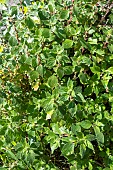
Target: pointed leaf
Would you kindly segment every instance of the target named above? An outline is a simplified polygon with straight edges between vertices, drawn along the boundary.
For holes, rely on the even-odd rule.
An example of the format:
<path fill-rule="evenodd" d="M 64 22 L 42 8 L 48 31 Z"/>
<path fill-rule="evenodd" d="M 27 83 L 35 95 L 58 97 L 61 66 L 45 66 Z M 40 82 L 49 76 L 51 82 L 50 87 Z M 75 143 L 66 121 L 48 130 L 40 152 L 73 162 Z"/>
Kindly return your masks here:
<path fill-rule="evenodd" d="M 44 73 L 43 68 L 43 67 L 44 66 L 40 65 L 37 67 L 37 71 L 42 78 L 43 76 L 43 71 Z"/>
<path fill-rule="evenodd" d="M 82 71 L 78 76 L 80 80 L 81 83 L 83 84 L 87 83 L 87 78 L 86 73 L 85 75 Z"/>
<path fill-rule="evenodd" d="M 80 147 L 80 154 L 81 158 L 83 158 L 85 154 L 86 150 L 86 146 L 83 144 L 81 144 Z"/>
<path fill-rule="evenodd" d="M 72 124 L 71 129 L 71 130 L 76 136 L 77 132 L 81 132 L 81 126 Z"/>
<path fill-rule="evenodd" d="M 52 129 L 55 134 L 60 134 L 61 133 L 59 127 L 57 123 L 53 123 L 52 125 Z"/>
<path fill-rule="evenodd" d="M 100 71 L 100 67 L 96 66 L 93 62 L 93 67 L 90 67 L 91 71 L 95 74 L 98 74 Z"/>
<path fill-rule="evenodd" d="M 92 127 L 94 128 L 95 134 L 98 142 L 100 143 L 104 143 L 104 136 L 102 132 L 100 132 L 100 128 L 96 126 Z"/>
<path fill-rule="evenodd" d="M 61 19 L 66 19 L 64 20 L 68 19 L 69 15 L 69 11 L 67 10 L 62 10 L 60 16 Z"/>
<path fill-rule="evenodd" d="M 7 156 L 15 160 L 17 160 L 16 155 L 15 157 L 14 153 L 9 150 L 6 151 Z"/>
<path fill-rule="evenodd" d="M 61 151 L 63 152 L 61 153 L 65 156 L 70 155 L 74 153 L 74 143 L 68 143 L 64 145 Z"/>
<path fill-rule="evenodd" d="M 91 142 L 87 140 L 87 147 L 90 149 L 94 151 L 94 148 Z"/>
<path fill-rule="evenodd" d="M 113 52 L 113 44 L 112 44 L 108 46 L 109 49 L 112 54 Z"/>
<path fill-rule="evenodd" d="M 81 102 L 85 102 L 85 100 L 82 94 L 81 93 L 77 93 L 79 94 L 76 94 L 75 99 L 76 101 Z"/>
<path fill-rule="evenodd" d="M 111 74 L 113 74 L 113 67 L 110 67 L 106 70 Z"/>

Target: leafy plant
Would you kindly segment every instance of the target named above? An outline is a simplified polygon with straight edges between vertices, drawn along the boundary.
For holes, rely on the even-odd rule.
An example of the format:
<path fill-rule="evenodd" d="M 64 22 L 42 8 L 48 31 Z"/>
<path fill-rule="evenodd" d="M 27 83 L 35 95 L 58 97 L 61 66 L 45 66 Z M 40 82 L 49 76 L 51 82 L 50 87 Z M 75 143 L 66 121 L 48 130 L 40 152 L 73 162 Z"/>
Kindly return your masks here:
<path fill-rule="evenodd" d="M 112 79 L 113 69 L 113 30 L 112 26 L 113 6 L 111 1 L 81 0 L 76 1 L 66 0 L 51 0 L 35 1 L 25 0 L 20 2 L 17 6 L 8 7 L 7 2 L 3 5 L 6 9 L 1 11 L 0 30 L 0 111 L 0 169 L 26 170 L 30 170 L 34 169 L 39 170 L 45 169 L 52 170 L 70 169 L 71 170 L 113 170 L 113 136 L 112 132 L 113 124 L 113 83 Z"/>

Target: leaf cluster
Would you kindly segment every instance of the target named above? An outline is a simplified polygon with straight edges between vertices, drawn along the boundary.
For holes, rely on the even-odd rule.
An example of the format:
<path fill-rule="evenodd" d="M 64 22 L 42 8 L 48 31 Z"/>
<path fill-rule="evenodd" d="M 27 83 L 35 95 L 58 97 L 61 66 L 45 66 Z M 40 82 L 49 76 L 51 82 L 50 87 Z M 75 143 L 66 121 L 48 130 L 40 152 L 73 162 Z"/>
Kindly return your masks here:
<path fill-rule="evenodd" d="M 8 7 L 7 2 L 4 6 L 8 9 L 2 10 L 0 20 L 0 111 L 0 169 L 23 170 L 64 170 L 68 169 L 73 170 L 113 170 L 113 135 L 112 131 L 113 125 L 113 77 L 112 79 L 113 71 L 113 9 L 111 8 L 112 2 L 103 0 L 98 2 L 97 0 L 77 0 L 73 1 L 69 0 L 51 0 L 35 1 L 25 0 L 20 2 L 17 6 Z"/>

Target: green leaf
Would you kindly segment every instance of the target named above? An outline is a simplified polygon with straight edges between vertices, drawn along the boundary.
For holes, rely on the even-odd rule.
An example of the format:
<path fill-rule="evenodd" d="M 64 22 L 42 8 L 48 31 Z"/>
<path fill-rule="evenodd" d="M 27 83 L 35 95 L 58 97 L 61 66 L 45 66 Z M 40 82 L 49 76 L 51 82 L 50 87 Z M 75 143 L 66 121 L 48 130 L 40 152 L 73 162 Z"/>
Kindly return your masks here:
<path fill-rule="evenodd" d="M 77 102 L 84 102 L 82 103 L 86 102 L 82 94 L 81 93 L 77 93 L 79 94 L 76 94 L 75 99 Z"/>
<path fill-rule="evenodd" d="M 48 7 L 50 12 L 53 13 L 54 12 L 54 8 L 52 4 L 49 4 Z"/>
<path fill-rule="evenodd" d="M 82 61 L 81 62 L 86 64 L 86 65 L 90 66 L 91 62 L 92 63 L 90 58 L 85 56 L 83 56 L 82 60 L 81 58 Z"/>
<path fill-rule="evenodd" d="M 39 16 L 41 20 L 48 20 L 49 19 L 49 15 L 48 15 L 47 11 L 43 10 L 39 10 L 38 13 Z"/>
<path fill-rule="evenodd" d="M 28 16 L 25 20 L 25 22 L 29 29 L 32 29 L 34 27 L 34 23 L 32 19 L 29 17 Z"/>
<path fill-rule="evenodd" d="M 47 59 L 47 63 L 46 66 L 51 69 L 52 68 L 54 67 L 56 63 L 56 59 L 54 57 L 50 57 Z"/>
<path fill-rule="evenodd" d="M 104 74 L 101 81 L 102 81 L 102 82 L 105 87 L 105 89 L 108 85 L 110 79 L 112 79 L 112 76 L 108 76 L 108 74 Z M 113 70 L 112 68 L 111 71 L 109 71 L 110 74 Z M 109 70 L 109 69 L 108 68 L 108 70 Z"/>
<path fill-rule="evenodd" d="M 94 129 L 96 137 L 98 142 L 103 144 L 104 142 L 104 136 L 102 132 L 101 133 L 99 127 L 95 126 L 94 125 Z"/>
<path fill-rule="evenodd" d="M 95 74 L 100 74 L 100 67 L 96 66 L 94 62 L 93 65 L 93 67 L 90 67 L 91 71 Z"/>
<path fill-rule="evenodd" d="M 31 70 L 30 69 L 28 64 L 22 64 L 20 67 L 20 71 L 22 72 L 27 71 Z"/>
<path fill-rule="evenodd" d="M 76 14 L 77 18 L 79 13 L 79 8 L 75 5 L 73 7 L 73 12 L 75 16 Z"/>
<path fill-rule="evenodd" d="M 16 15 L 17 15 L 18 10 L 17 12 L 17 6 L 12 6 L 11 9 L 11 16 Z"/>
<path fill-rule="evenodd" d="M 88 34 L 92 34 L 96 31 L 94 29 L 90 29 L 88 32 Z"/>
<path fill-rule="evenodd" d="M 80 80 L 81 83 L 83 84 L 87 83 L 87 78 L 86 73 L 85 75 L 82 71 L 78 76 Z"/>
<path fill-rule="evenodd" d="M 97 52 L 96 53 L 99 55 L 103 56 L 105 53 L 103 50 L 99 49 L 95 51 Z"/>
<path fill-rule="evenodd" d="M 113 44 L 109 45 L 108 46 L 108 47 L 111 53 L 113 53 Z"/>
<path fill-rule="evenodd" d="M 32 66 L 35 67 L 38 65 L 38 62 L 36 58 L 34 56 L 32 59 Z"/>
<path fill-rule="evenodd" d="M 75 90 L 75 94 L 82 93 L 82 87 L 80 86 L 76 86 L 78 87 L 75 87 L 74 92 Z"/>
<path fill-rule="evenodd" d="M 67 86 L 69 90 L 72 90 L 73 88 L 73 82 L 74 81 L 70 80 L 70 77 L 67 82 Z"/>
<path fill-rule="evenodd" d="M 42 78 L 44 73 L 43 67 L 44 66 L 40 65 L 37 67 L 37 71 Z"/>
<path fill-rule="evenodd" d="M 58 38 L 62 39 L 66 38 L 66 34 L 64 29 L 58 28 L 56 31 L 56 36 L 57 34 Z"/>
<path fill-rule="evenodd" d="M 33 137 L 35 137 L 36 134 L 35 131 L 29 130 L 28 132 L 28 136 L 29 135 Z"/>
<path fill-rule="evenodd" d="M 0 139 L 0 149 L 3 145 L 3 143 Z"/>
<path fill-rule="evenodd" d="M 81 126 L 80 125 L 76 125 L 72 124 L 71 129 L 71 130 L 76 136 L 77 132 L 81 132 Z"/>
<path fill-rule="evenodd" d="M 58 67 L 57 72 L 57 76 L 61 79 L 64 75 L 64 71 L 62 67 Z"/>
<path fill-rule="evenodd" d="M 74 143 L 69 143 L 65 144 L 61 150 L 63 155 L 65 156 L 70 155 L 74 153 Z"/>
<path fill-rule="evenodd" d="M 83 38 L 80 38 L 80 42 L 82 46 L 83 47 L 87 49 L 91 49 L 90 48 L 89 44 L 85 41 L 84 40 Z"/>
<path fill-rule="evenodd" d="M 60 14 L 60 18 L 65 20 L 68 19 L 69 15 L 69 11 L 67 10 L 62 10 Z"/>
<path fill-rule="evenodd" d="M 11 36 L 9 39 L 9 44 L 12 46 L 16 46 L 17 44 L 18 43 L 16 38 L 14 37 L 16 36 Z"/>
<path fill-rule="evenodd" d="M 15 160 L 17 160 L 16 155 L 15 157 L 14 153 L 9 150 L 6 151 L 7 156 Z"/>
<path fill-rule="evenodd" d="M 53 155 L 54 151 L 55 150 L 59 147 L 60 147 L 60 143 L 58 139 L 55 141 L 55 143 L 50 144 L 51 150 Z"/>
<path fill-rule="evenodd" d="M 59 100 L 60 98 L 60 101 L 68 101 L 69 99 L 69 95 L 67 94 L 62 94 L 64 95 L 60 96 Z"/>
<path fill-rule="evenodd" d="M 64 75 L 69 75 L 73 73 L 73 67 L 71 66 L 66 66 L 62 69 L 64 70 Z"/>
<path fill-rule="evenodd" d="M 97 44 L 97 39 L 95 39 L 89 38 L 88 41 L 90 44 Z"/>
<path fill-rule="evenodd" d="M 30 57 L 28 57 L 25 61 L 26 64 L 31 65 L 32 65 L 32 58 Z"/>
<path fill-rule="evenodd" d="M 86 151 L 86 147 L 85 144 L 80 144 L 80 155 L 82 160 L 84 156 Z"/>
<path fill-rule="evenodd" d="M 42 31 L 42 36 L 45 38 L 49 38 L 50 36 L 50 29 L 46 28 L 43 28 Z"/>
<path fill-rule="evenodd" d="M 73 45 L 73 41 L 69 39 L 66 39 L 62 44 L 64 48 L 64 49 L 68 49 L 72 47 Z"/>
<path fill-rule="evenodd" d="M 35 154 L 33 150 L 30 150 L 28 154 L 27 155 L 27 160 L 32 164 L 34 162 L 35 158 Z"/>
<path fill-rule="evenodd" d="M 90 121 L 89 120 L 85 120 L 85 121 L 80 122 L 81 127 L 83 127 L 85 129 L 89 129 L 92 125 Z"/>
<path fill-rule="evenodd" d="M 87 134 L 89 135 L 86 135 L 86 139 L 89 141 L 91 141 L 95 140 L 95 136 L 91 134 Z"/>
<path fill-rule="evenodd" d="M 39 77 L 39 75 L 38 71 L 33 71 L 30 73 L 30 77 L 32 80 L 33 81 Z"/>
<path fill-rule="evenodd" d="M 73 27 L 69 25 L 66 27 L 65 26 L 65 31 L 66 35 L 70 36 L 69 35 L 71 36 L 76 35 L 76 29 Z"/>
<path fill-rule="evenodd" d="M 104 143 L 104 136 L 102 132 L 101 132 L 97 134 L 96 133 L 97 140 L 98 142 L 103 143 Z"/>
<path fill-rule="evenodd" d="M 111 74 L 113 74 L 113 67 L 109 67 L 106 71 L 107 71 Z"/>
<path fill-rule="evenodd" d="M 61 134 L 59 127 L 57 123 L 52 123 L 51 126 L 52 124 L 52 129 L 55 134 Z"/>
<path fill-rule="evenodd" d="M 72 117 L 76 114 L 77 110 L 77 105 L 73 102 L 71 101 L 68 106 L 69 112 L 69 114 L 70 112 Z M 73 103 L 73 104 L 72 105 L 72 103 Z"/>
<path fill-rule="evenodd" d="M 54 76 L 49 77 L 48 82 L 47 82 L 50 87 L 53 88 L 57 86 L 58 82 L 58 81 L 57 77 L 53 75 Z"/>
<path fill-rule="evenodd" d="M 94 151 L 94 148 L 91 142 L 87 140 L 86 143 L 88 148 Z"/>
<path fill-rule="evenodd" d="M 77 168 L 76 165 L 75 166 L 71 166 L 70 169 L 71 170 L 75 170 Z"/>
<path fill-rule="evenodd" d="M 93 170 L 93 167 L 91 163 L 89 162 L 88 170 Z"/>

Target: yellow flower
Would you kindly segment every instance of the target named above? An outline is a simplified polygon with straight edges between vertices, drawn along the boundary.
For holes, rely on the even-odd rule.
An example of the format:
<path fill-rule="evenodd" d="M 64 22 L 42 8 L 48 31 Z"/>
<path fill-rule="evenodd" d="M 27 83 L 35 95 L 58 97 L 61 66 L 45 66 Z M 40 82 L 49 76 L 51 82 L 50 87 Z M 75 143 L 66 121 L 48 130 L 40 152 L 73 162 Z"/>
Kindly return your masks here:
<path fill-rule="evenodd" d="M 37 91 L 39 87 L 39 82 L 35 82 L 37 83 L 33 86 L 34 91 Z"/>
<path fill-rule="evenodd" d="M 44 8 L 44 1 L 42 1 L 39 7 L 40 8 Z"/>
<path fill-rule="evenodd" d="M 24 8 L 20 7 L 20 11 L 24 13 L 25 15 L 28 11 L 28 7 L 24 7 L 26 6 L 22 7 Z"/>
<path fill-rule="evenodd" d="M 3 51 L 3 47 L 4 46 L 0 45 L 0 53 L 4 52 Z"/>
<path fill-rule="evenodd" d="M 24 14 L 26 14 L 28 12 L 28 8 L 26 7 L 24 7 L 23 12 L 24 10 Z"/>
<path fill-rule="evenodd" d="M 6 1 L 7 0 L 0 0 L 0 3 L 4 4 Z"/>

